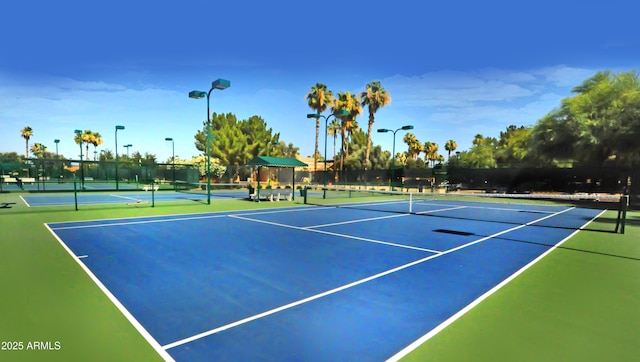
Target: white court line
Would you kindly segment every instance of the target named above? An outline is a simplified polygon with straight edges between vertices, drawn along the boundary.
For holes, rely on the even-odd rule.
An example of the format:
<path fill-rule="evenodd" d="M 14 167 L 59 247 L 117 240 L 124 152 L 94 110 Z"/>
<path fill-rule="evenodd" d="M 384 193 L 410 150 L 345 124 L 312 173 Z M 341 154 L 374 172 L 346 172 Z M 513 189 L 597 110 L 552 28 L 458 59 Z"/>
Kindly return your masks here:
<path fill-rule="evenodd" d="M 446 251 L 420 259 L 415 261 L 374 275 L 313 296 L 269 310 L 259 314 L 239 320 L 235 322 L 213 329 L 174 342 L 161 347 L 166 350 L 197 340 L 220 332 L 235 327 L 300 305 L 341 291 L 399 271 L 425 262 L 459 250 L 463 249 L 481 242 L 530 225 L 559 214 L 569 211 L 574 208 L 569 208 L 553 214 L 546 216 L 525 224 L 519 225 L 479 239 Z M 317 230 L 307 230 L 311 232 Z"/>
<path fill-rule="evenodd" d="M 604 210 L 583 225 L 561 241 L 517 271 L 469 304 L 423 336 L 412 343 L 387 360 L 387 362 L 395 362 L 401 359 L 461 317 L 476 306 L 510 282 L 529 268 L 553 251 L 559 247 L 577 233 L 603 214 L 606 210 Z"/>
<path fill-rule="evenodd" d="M 54 237 L 60 244 L 73 258 L 76 262 L 102 291 L 107 297 L 120 311 L 125 317 L 138 331 L 159 355 L 167 361 L 175 361 L 155 339 L 126 308 L 91 271 L 86 265 L 79 260 L 71 250 L 58 236 L 49 226 L 48 224 L 44 224 Z"/>
<path fill-rule="evenodd" d="M 22 195 L 19 195 L 19 198 L 25 203 L 27 207 L 31 207 L 31 205 L 24 199 Z"/>
<path fill-rule="evenodd" d="M 360 219 L 341 222 L 330 223 L 328 224 L 315 225 L 303 227 L 305 229 L 310 229 L 324 227 L 334 226 L 348 224 L 386 219 L 390 218 L 403 217 L 411 215 L 410 213 L 403 213 L 399 214 L 387 216 L 383 216 L 371 218 Z M 420 214 L 440 212 L 453 210 L 458 209 L 465 208 L 463 205 L 458 207 L 454 207 L 442 209 L 425 211 L 421 212 L 417 212 L 414 214 Z"/>
<path fill-rule="evenodd" d="M 148 216 L 136 216 L 116 218 L 90 219 L 86 220 L 53 222 L 47 223 L 55 229 L 62 229 L 64 228 L 52 226 L 58 224 L 81 223 L 93 223 L 116 220 L 140 220 L 135 223 L 151 223 L 176 220 L 189 220 L 201 218 L 218 217 L 224 217 L 229 215 L 230 211 L 212 211 L 208 212 L 201 212 L 181 214 L 154 215 Z M 266 214 L 280 212 L 292 212 L 318 210 L 323 210 L 321 209 L 305 206 L 295 206 L 291 207 L 280 208 L 275 211 L 269 211 L 254 213 L 245 212 L 253 210 L 238 210 L 232 211 L 243 215 Z M 102 224 L 95 225 L 98 227 L 107 226 Z M 60 205 L 69 205 L 67 204 L 57 204 Z M 72 229 L 73 227 L 64 227 Z M 79 228 L 82 226 L 74 226 Z"/>
<path fill-rule="evenodd" d="M 420 215 L 429 213 L 433 213 L 447 211 L 462 209 L 467 208 L 467 206 L 463 206 L 443 205 L 437 205 L 440 206 L 451 206 L 451 207 L 443 209 L 431 210 L 416 212 L 415 213 L 415 214 Z"/>
<path fill-rule="evenodd" d="M 227 216 L 228 215 L 217 215 L 197 216 L 182 218 L 161 219 L 153 220 L 129 221 L 113 223 L 93 224 L 83 225 L 79 225 L 63 227 L 52 227 L 52 230 L 81 229 L 86 228 L 108 227 L 113 226 L 133 225 L 138 224 L 154 223 L 158 223 L 178 221 L 184 221 L 201 219 L 220 218 Z M 108 218 L 103 220 L 97 220 L 100 221 L 109 220 Z M 85 223 L 85 221 L 77 221 L 81 223 Z M 69 221 L 64 223 L 70 223 Z"/>
<path fill-rule="evenodd" d="M 174 217 L 176 216 L 180 216 L 180 214 L 170 215 L 166 215 L 167 218 L 148 220 L 129 221 L 113 223 L 94 224 L 57 227 L 51 225 L 55 225 L 57 223 L 51 223 L 49 224 L 53 230 L 78 229 L 99 227 L 118 226 L 151 223 L 155 223 L 179 221 L 185 221 L 201 219 L 219 218 L 229 216 L 229 215 L 222 212 L 213 214 L 211 213 L 200 213 L 188 214 L 196 216 L 182 217 Z M 293 212 L 317 210 L 323 210 L 311 208 L 307 209 L 304 208 L 296 209 L 280 209 L 272 211 L 268 211 L 249 213 L 243 213 L 240 215 L 252 215 L 267 214 L 287 212 Z M 112 220 L 114 219 L 97 219 L 99 220 L 79 221 L 78 223 L 96 222 L 101 221 Z M 122 220 L 133 219 L 140 219 L 140 217 L 123 218 Z M 163 217 L 165 216 L 150 216 L 144 218 L 154 218 Z M 65 221 L 67 222 L 57 222 L 63 224 L 73 223 L 71 222 Z"/>
<path fill-rule="evenodd" d="M 306 231 L 341 237 L 351 239 L 373 243 L 396 247 L 415 250 L 433 253 L 441 253 L 441 251 L 423 248 L 400 244 L 365 238 L 344 234 L 337 233 L 321 230 L 313 229 L 309 229 L 301 227 L 278 223 L 255 219 L 248 218 L 238 215 L 228 215 L 229 217 L 234 218 L 240 219 L 248 221 L 262 223 L 282 227 L 293 229 Z"/>
<path fill-rule="evenodd" d="M 76 257 L 79 259 L 83 259 L 88 257 L 88 255 L 81 255 Z"/>
<path fill-rule="evenodd" d="M 555 212 L 555 211 L 544 210 L 540 210 L 528 208 L 515 208 L 497 207 L 485 206 L 463 205 L 462 207 L 468 208 L 490 210 L 506 211 L 523 212 L 527 212 L 546 213 L 551 214 Z M 448 206 L 452 207 L 461 205 L 452 204 L 432 203 L 431 200 L 427 200 L 431 202 L 420 202 L 421 205 L 438 206 Z M 545 207 L 545 206 L 552 207 L 557 207 L 559 206 L 547 205 L 539 205 Z M 524 204 L 512 204 L 518 206 L 527 206 Z M 482 203 L 482 201 L 474 201 L 477 203 Z"/>
<path fill-rule="evenodd" d="M 136 197 L 136 198 L 124 196 L 122 195 L 113 194 L 109 194 L 109 196 L 113 197 L 120 198 L 128 200 L 132 200 L 136 201 L 140 200 L 140 199 Z"/>
<path fill-rule="evenodd" d="M 392 215 L 376 217 L 360 219 L 353 220 L 341 222 L 337 222 L 325 224 L 314 225 L 303 227 L 301 228 L 304 229 L 312 229 L 316 228 L 333 226 L 356 223 L 372 221 L 385 219 L 401 217 L 405 217 L 409 215 L 410 214 L 395 214 L 397 215 Z"/>

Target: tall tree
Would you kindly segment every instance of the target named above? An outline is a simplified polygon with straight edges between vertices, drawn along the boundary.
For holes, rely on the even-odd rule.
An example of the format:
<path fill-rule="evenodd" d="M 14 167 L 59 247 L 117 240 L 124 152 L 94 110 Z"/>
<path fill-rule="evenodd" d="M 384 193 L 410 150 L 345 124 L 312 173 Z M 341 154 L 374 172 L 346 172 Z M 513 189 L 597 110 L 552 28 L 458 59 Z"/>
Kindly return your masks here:
<path fill-rule="evenodd" d="M 516 163 L 522 163 L 529 159 L 529 142 L 532 128 L 523 126 L 517 128 L 514 124 L 507 127 L 506 131 L 501 131 L 497 146 L 495 158 L 497 163 L 505 165 Z"/>
<path fill-rule="evenodd" d="M 457 144 L 454 140 L 450 139 L 445 144 L 445 149 L 448 153 L 447 161 L 448 160 L 450 159 L 451 152 L 455 151 L 457 148 Z"/>
<path fill-rule="evenodd" d="M 492 168 L 496 167 L 495 152 L 497 145 L 497 139 L 490 137 L 485 137 L 480 134 L 476 134 L 472 142 L 472 146 L 468 152 L 461 153 L 462 159 L 461 163 L 468 167 L 477 168 Z"/>
<path fill-rule="evenodd" d="M 562 158 L 596 166 L 608 164 L 619 165 L 630 165 L 640 157 L 640 118 L 640 81 L 636 72 L 625 72 L 616 74 L 609 71 L 597 73 L 580 85 L 573 88 L 574 96 L 562 100 L 560 108 L 552 111 L 539 120 L 532 132 L 532 142 L 538 156 L 544 161 L 553 163 Z"/>
<path fill-rule="evenodd" d="M 372 81 L 366 85 L 366 90 L 359 95 L 362 101 L 361 106 L 368 106 L 369 117 L 368 121 L 367 140 L 365 152 L 365 159 L 364 168 L 369 167 L 369 157 L 371 145 L 371 137 L 373 125 L 375 121 L 375 113 L 381 108 L 387 105 L 391 102 L 390 94 L 382 87 L 380 81 Z"/>
<path fill-rule="evenodd" d="M 36 143 L 31 146 L 31 153 L 37 158 L 42 158 L 44 155 L 47 147 L 40 143 Z"/>
<path fill-rule="evenodd" d="M 407 132 L 403 138 L 403 142 L 407 144 L 408 147 L 407 154 L 411 159 L 417 159 L 419 155 L 423 150 L 423 145 L 412 132 Z"/>
<path fill-rule="evenodd" d="M 97 156 L 97 148 L 98 146 L 103 144 L 103 139 L 99 132 L 93 132 L 90 139 L 89 143 L 91 143 L 94 147 L 94 156 L 95 154 L 94 160 L 96 160 Z"/>
<path fill-rule="evenodd" d="M 260 155 L 266 155 L 269 146 L 273 148 L 273 143 L 280 144 L 279 133 L 274 134 L 272 129 L 267 127 L 266 123 L 260 116 L 252 116 L 245 120 L 238 120 L 233 113 L 219 114 L 213 113 L 211 120 L 211 127 L 209 131 L 212 139 L 210 141 L 210 156 L 219 160 L 221 164 L 229 166 L 240 166 L 244 165 L 254 157 Z M 207 125 L 205 120 L 203 123 L 203 129 L 197 132 L 195 136 L 195 144 L 197 149 L 204 152 L 206 148 Z M 284 148 L 276 146 L 277 152 L 285 152 Z M 293 152 L 293 149 L 288 149 L 287 152 Z"/>
<path fill-rule="evenodd" d="M 331 103 L 333 96 L 332 92 L 328 90 L 326 85 L 321 83 L 316 83 L 316 85 L 311 87 L 310 92 L 306 95 L 306 99 L 308 103 L 308 105 L 315 113 L 320 114 L 324 112 Z M 314 170 L 317 170 L 318 143 L 320 126 L 320 118 L 315 118 L 316 127 L 315 130 L 315 137 L 314 160 Z"/>
<path fill-rule="evenodd" d="M 336 166 L 335 168 L 336 162 L 336 142 L 338 134 L 341 134 L 342 130 L 340 122 L 337 119 L 333 118 L 329 124 L 327 130 L 328 135 L 329 135 L 333 136 L 333 164 L 334 174 L 336 170 L 337 172 Z"/>
<path fill-rule="evenodd" d="M 33 130 L 30 126 L 26 126 L 20 131 L 21 133 L 21 137 L 23 137 L 24 138 L 26 143 L 25 148 L 25 157 L 27 158 L 29 157 L 28 152 L 29 154 L 29 141 L 30 139 L 33 135 Z"/>
<path fill-rule="evenodd" d="M 343 169 L 344 163 L 348 154 L 348 150 L 346 140 L 348 133 L 353 127 L 356 120 L 356 117 L 362 113 L 362 108 L 359 100 L 357 96 L 349 92 L 340 92 L 333 103 L 332 110 L 334 112 L 347 111 L 348 115 L 342 118 L 341 126 L 341 133 L 342 139 L 341 150 L 340 169 Z"/>
<path fill-rule="evenodd" d="M 432 167 L 434 166 L 435 162 L 435 161 L 439 159 L 438 149 L 438 145 L 435 143 L 427 141 L 423 146 L 423 150 L 425 154 L 425 162 L 428 166 L 428 162 L 431 161 Z"/>

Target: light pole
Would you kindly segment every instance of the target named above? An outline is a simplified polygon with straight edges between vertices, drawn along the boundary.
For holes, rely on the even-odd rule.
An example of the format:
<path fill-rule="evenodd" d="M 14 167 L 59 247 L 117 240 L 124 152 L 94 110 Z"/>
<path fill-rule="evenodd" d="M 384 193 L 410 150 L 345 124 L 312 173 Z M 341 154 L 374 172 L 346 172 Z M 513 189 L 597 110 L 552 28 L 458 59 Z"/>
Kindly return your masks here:
<path fill-rule="evenodd" d="M 120 125 L 116 125 L 115 128 L 115 161 L 116 159 L 115 168 L 116 190 L 120 189 L 119 188 L 118 171 L 118 155 L 117 136 L 118 130 L 124 130 L 125 128 L 124 126 Z"/>
<path fill-rule="evenodd" d="M 172 169 L 173 177 L 174 191 L 178 190 L 177 189 L 176 182 L 175 163 L 175 155 L 174 142 L 173 138 L 168 137 L 164 139 L 166 140 L 164 141 L 171 141 L 172 145 Z"/>
<path fill-rule="evenodd" d="M 54 141 L 56 148 L 56 159 L 59 159 L 58 146 L 60 139 L 54 139 Z M 62 174 L 62 163 L 59 164 L 61 165 L 60 167 L 59 174 L 57 178 L 58 178 L 58 183 L 60 183 L 60 178 Z"/>
<path fill-rule="evenodd" d="M 327 170 L 326 166 L 327 160 L 327 149 L 328 121 L 332 116 L 336 118 L 341 119 L 349 115 L 349 112 L 345 110 L 339 110 L 341 111 L 336 111 L 328 116 L 321 115 L 316 113 L 312 114 L 307 114 L 307 118 L 313 118 L 318 119 L 322 118 L 325 120 L 324 155 L 324 159 L 323 180 L 323 198 L 326 198 L 327 178 Z"/>
<path fill-rule="evenodd" d="M 132 147 L 132 144 L 128 144 L 123 146 L 124 147 L 128 150 L 126 150 L 127 159 L 129 159 L 129 148 Z"/>
<path fill-rule="evenodd" d="M 395 130 L 387 129 L 378 129 L 377 132 L 381 133 L 392 132 L 393 134 L 393 140 L 392 161 L 392 173 L 391 177 L 390 184 L 391 191 L 394 191 L 393 181 L 395 180 L 395 140 L 396 132 L 400 130 L 409 130 L 415 128 L 411 125 L 406 125 Z"/>
<path fill-rule="evenodd" d="M 207 122 L 206 127 L 207 129 L 205 157 L 206 161 L 207 191 L 207 204 L 210 204 L 211 197 L 210 186 L 210 154 L 209 150 L 211 121 L 210 120 L 210 95 L 212 90 L 216 89 L 223 90 L 230 87 L 230 81 L 223 79 L 218 79 L 212 82 L 212 86 L 208 92 L 194 90 L 194 91 L 189 92 L 189 97 L 195 99 L 200 99 L 206 96 L 207 102 Z"/>
<path fill-rule="evenodd" d="M 74 132 L 78 138 L 80 150 L 80 160 L 81 180 L 81 188 L 84 189 L 84 179 L 83 162 L 82 143 L 82 130 L 80 130 L 76 129 Z"/>

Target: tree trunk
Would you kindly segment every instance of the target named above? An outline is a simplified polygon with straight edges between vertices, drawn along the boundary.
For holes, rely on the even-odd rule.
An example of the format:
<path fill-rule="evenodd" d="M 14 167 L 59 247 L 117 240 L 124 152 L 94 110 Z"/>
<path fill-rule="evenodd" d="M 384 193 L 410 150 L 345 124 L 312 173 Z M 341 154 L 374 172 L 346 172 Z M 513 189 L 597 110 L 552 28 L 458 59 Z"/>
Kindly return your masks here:
<path fill-rule="evenodd" d="M 313 159 L 314 157 L 314 169 L 313 167 L 314 175 L 317 170 L 317 165 L 318 145 L 319 134 L 320 126 L 320 122 L 318 117 L 316 120 L 315 145 L 314 152 L 314 154 Z"/>
<path fill-rule="evenodd" d="M 368 128 L 367 137 L 367 141 L 365 153 L 365 162 L 364 166 L 365 170 L 369 169 L 369 158 L 371 142 L 371 136 L 372 128 L 374 121 L 374 117 L 373 113 L 369 114 Z"/>

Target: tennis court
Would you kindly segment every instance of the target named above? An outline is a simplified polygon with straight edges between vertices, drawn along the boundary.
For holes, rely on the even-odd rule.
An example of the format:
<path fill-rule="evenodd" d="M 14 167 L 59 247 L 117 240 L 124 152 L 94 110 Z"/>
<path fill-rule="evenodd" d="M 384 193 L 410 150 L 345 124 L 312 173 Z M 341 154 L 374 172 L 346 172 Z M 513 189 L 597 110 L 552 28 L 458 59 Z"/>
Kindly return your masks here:
<path fill-rule="evenodd" d="M 402 357 L 413 342 L 435 333 L 480 300 L 594 219 L 603 210 L 559 205 L 497 204 L 454 200 L 422 202 L 420 208 L 408 213 L 401 200 L 367 202 L 383 206 L 392 210 L 366 210 L 347 204 L 231 212 L 51 223 L 47 227 L 75 259 L 103 289 L 165 358 L 181 361 L 234 360 L 366 360 L 377 361 Z"/>
<path fill-rule="evenodd" d="M 207 199 L 207 190 L 200 188 L 201 184 L 194 184 L 197 188 L 178 188 L 178 191 L 173 191 L 173 186 L 165 185 L 168 189 L 158 191 L 157 186 L 152 190 L 153 185 L 123 185 L 123 191 L 111 190 L 102 191 L 94 186 L 90 191 L 43 193 L 24 194 L 20 196 L 27 206 L 31 207 L 54 206 L 65 206 L 74 205 L 76 201 L 80 205 L 119 204 L 150 204 L 154 202 L 193 201 L 202 201 Z M 215 185 L 211 189 L 211 198 L 216 199 L 233 198 L 240 199 L 249 197 L 249 190 L 245 187 L 233 184 Z"/>

